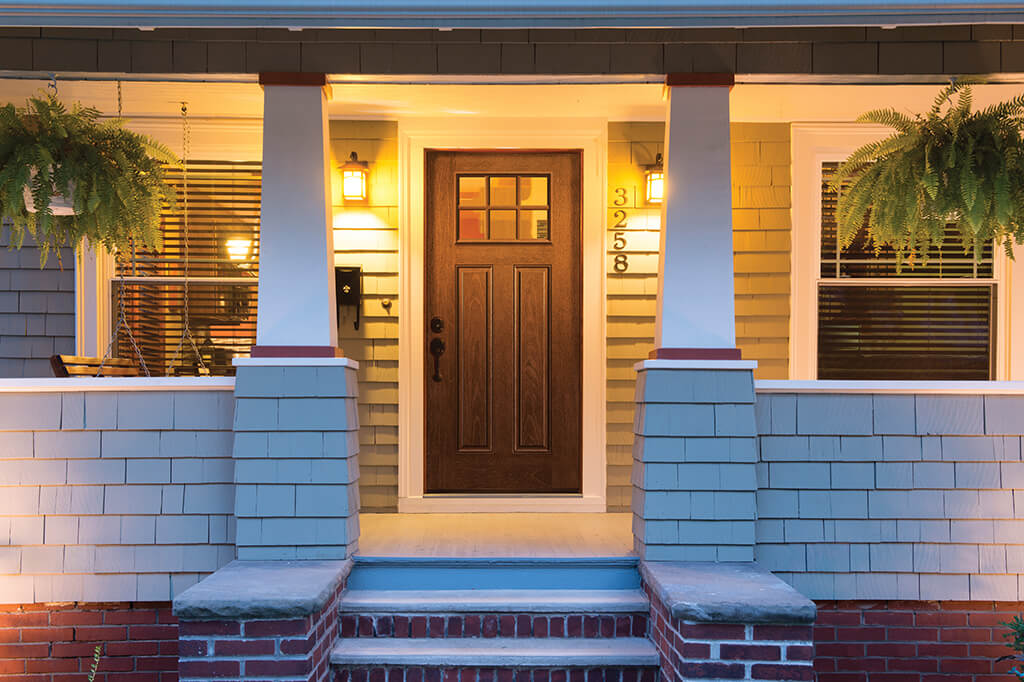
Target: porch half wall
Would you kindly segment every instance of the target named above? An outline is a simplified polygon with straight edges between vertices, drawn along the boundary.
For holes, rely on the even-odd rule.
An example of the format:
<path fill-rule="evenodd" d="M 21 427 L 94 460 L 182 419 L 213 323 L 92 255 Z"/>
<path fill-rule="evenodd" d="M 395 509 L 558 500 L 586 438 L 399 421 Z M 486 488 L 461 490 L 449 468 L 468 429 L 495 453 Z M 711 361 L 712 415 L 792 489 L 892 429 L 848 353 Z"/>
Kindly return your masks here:
<path fill-rule="evenodd" d="M 0 391 L 0 605 L 48 602 L 164 602 L 235 558 L 234 471 L 232 456 L 233 380 L 205 380 L 221 384 L 198 389 L 126 390 L 75 390 L 75 379 L 49 379 L 50 386 Z M 147 379 L 94 381 L 143 383 Z"/>
<path fill-rule="evenodd" d="M 845 393 L 823 387 L 813 392 L 795 392 L 780 381 L 772 387 L 759 386 L 756 403 L 759 450 L 755 559 L 809 598 L 820 600 L 883 600 L 1024 601 L 1024 464 L 1021 453 L 1021 434 L 1024 427 L 1024 396 L 1018 391 L 1002 395 L 996 389 L 945 395 L 927 391 L 916 393 Z"/>

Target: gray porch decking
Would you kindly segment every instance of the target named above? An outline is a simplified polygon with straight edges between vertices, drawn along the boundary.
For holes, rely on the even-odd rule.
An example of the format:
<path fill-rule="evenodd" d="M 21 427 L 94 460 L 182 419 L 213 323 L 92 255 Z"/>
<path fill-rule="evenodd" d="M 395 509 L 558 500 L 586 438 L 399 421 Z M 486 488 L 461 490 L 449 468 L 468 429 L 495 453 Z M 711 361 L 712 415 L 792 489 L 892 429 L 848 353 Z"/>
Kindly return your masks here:
<path fill-rule="evenodd" d="M 571 557 L 615 557 L 633 555 L 633 543 L 630 513 L 432 513 L 428 514 L 360 514 L 359 555 L 366 556 L 566 558 Z"/>

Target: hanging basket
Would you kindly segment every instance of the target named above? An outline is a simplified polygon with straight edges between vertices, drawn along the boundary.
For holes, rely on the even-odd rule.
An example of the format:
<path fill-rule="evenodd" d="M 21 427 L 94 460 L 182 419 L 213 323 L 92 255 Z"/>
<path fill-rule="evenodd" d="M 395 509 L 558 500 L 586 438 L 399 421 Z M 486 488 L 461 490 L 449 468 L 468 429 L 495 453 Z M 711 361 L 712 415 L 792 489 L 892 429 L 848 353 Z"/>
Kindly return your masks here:
<path fill-rule="evenodd" d="M 63 216 L 75 215 L 72 197 L 74 193 L 75 185 L 73 182 L 69 184 L 69 197 L 55 192 L 51 194 L 49 208 L 52 215 Z M 31 213 L 36 213 L 37 211 L 31 189 L 31 185 L 34 181 L 38 171 L 34 167 L 30 172 L 30 181 L 23 188 L 23 194 L 26 210 Z"/>

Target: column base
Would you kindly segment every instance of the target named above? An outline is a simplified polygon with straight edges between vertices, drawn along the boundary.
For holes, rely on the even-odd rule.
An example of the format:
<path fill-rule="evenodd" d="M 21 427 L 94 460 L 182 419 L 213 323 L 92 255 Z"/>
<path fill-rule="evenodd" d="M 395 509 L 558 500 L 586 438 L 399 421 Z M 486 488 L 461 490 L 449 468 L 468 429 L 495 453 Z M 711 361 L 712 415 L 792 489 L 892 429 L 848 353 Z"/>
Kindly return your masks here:
<path fill-rule="evenodd" d="M 741 360 L 741 351 L 737 348 L 657 348 L 649 352 L 649 359 L 692 360 Z"/>
<path fill-rule="evenodd" d="M 290 346 L 268 345 L 253 345 L 249 355 L 254 358 L 279 358 L 302 357 L 344 357 L 343 349 L 332 346 Z"/>

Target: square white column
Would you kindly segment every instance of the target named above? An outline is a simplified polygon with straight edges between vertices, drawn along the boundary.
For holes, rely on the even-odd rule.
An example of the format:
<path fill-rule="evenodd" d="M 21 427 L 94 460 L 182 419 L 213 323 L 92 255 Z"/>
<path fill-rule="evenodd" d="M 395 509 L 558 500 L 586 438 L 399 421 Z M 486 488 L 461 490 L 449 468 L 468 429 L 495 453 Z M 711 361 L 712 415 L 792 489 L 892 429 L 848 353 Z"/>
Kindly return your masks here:
<path fill-rule="evenodd" d="M 253 348 L 254 357 L 335 356 L 337 347 L 337 317 L 334 276 L 334 252 L 331 210 L 330 160 L 326 77 L 322 74 L 262 74 L 260 80 L 264 87 L 263 160 L 259 279 L 256 344 Z"/>
<path fill-rule="evenodd" d="M 665 148 L 665 194 L 663 202 L 654 357 L 673 359 L 739 359 L 736 348 L 733 267 L 732 212 L 729 122 L 729 95 L 732 78 L 730 74 L 696 74 L 669 77 Z"/>

